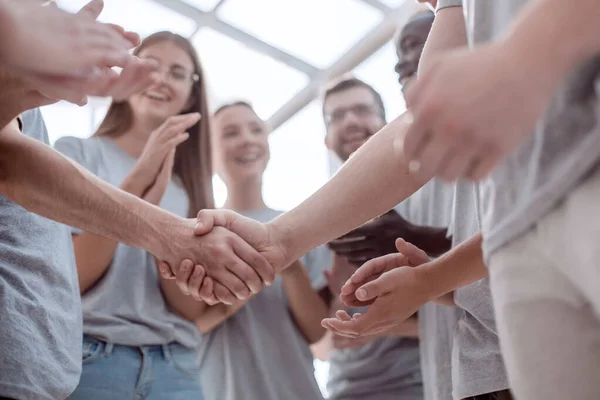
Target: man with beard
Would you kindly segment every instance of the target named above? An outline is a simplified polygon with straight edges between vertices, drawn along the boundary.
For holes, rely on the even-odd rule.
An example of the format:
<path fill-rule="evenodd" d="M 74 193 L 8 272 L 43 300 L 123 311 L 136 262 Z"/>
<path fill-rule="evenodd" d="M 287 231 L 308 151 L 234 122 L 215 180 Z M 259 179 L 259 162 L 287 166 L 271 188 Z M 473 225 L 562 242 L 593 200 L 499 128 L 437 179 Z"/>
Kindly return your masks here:
<path fill-rule="evenodd" d="M 331 336 L 333 350 L 329 354 L 330 374 L 328 385 L 331 399 L 423 399 L 419 362 L 417 318 L 411 318 L 394 332 L 377 337 L 351 339 L 336 335 Z M 449 244 L 443 222 L 436 224 L 439 228 L 412 225 L 397 212 L 427 216 L 419 203 L 426 200 L 428 188 L 424 188 L 422 194 L 417 192 L 414 203 L 412 198 L 389 212 L 330 244 L 336 255 L 333 269 L 328 275 L 330 283 L 329 289 L 333 297 L 331 308 L 333 312 L 346 307 L 339 300 L 340 287 L 361 264 L 370 259 L 395 252 L 395 240 L 399 237 L 419 243 L 432 254 L 439 254 L 447 250 Z M 337 82 L 324 93 L 323 112 L 327 129 L 326 144 L 342 161 L 346 160 L 386 123 L 384 106 L 380 95 L 369 85 L 355 78 L 349 78 Z M 431 218 L 419 218 L 423 221 Z"/>

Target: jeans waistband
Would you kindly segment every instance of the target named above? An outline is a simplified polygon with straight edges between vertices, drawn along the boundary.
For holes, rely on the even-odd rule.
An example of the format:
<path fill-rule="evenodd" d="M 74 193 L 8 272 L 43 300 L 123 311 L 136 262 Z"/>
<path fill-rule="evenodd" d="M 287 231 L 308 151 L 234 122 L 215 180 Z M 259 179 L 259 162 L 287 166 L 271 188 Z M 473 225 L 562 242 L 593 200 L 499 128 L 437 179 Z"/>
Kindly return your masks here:
<path fill-rule="evenodd" d="M 84 335 L 83 340 L 84 347 L 87 343 L 88 345 L 95 344 L 99 346 L 102 353 L 107 356 L 120 349 L 139 352 L 144 354 L 161 353 L 165 360 L 170 361 L 172 357 L 172 352 L 189 351 L 193 351 L 177 343 L 173 343 L 156 345 L 149 345 L 133 346 L 116 344 L 98 339 L 90 336 Z"/>

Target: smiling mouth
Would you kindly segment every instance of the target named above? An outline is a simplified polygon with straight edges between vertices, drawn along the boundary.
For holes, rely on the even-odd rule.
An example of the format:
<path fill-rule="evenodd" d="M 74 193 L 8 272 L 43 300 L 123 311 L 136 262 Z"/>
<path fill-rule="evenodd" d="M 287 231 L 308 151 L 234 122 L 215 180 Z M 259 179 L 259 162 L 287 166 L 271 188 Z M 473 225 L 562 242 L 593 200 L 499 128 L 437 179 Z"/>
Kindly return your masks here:
<path fill-rule="evenodd" d="M 153 100 L 163 102 L 168 102 L 169 100 L 169 98 L 165 95 L 161 93 L 153 91 L 149 91 L 145 93 L 145 97 L 146 97 Z"/>

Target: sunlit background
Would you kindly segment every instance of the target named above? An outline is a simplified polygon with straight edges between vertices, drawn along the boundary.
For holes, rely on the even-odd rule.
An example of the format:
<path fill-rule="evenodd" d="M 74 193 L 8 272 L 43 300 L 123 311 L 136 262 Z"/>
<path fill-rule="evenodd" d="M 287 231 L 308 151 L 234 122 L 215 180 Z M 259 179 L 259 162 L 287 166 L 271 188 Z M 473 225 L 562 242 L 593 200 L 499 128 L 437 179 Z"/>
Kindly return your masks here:
<path fill-rule="evenodd" d="M 371 84 L 382 94 L 389 120 L 406 109 L 394 71 L 396 57 L 392 39 L 397 28 L 419 9 L 414 0 L 105 0 L 105 10 L 99 19 L 119 24 L 144 36 L 163 30 L 169 30 L 190 38 L 197 49 L 207 77 L 211 109 L 231 100 L 246 100 L 254 105 L 259 115 L 275 127 L 270 139 L 272 158 L 265 175 L 264 194 L 267 204 L 275 209 L 286 210 L 294 207 L 324 184 L 337 164 L 324 145 L 325 131 L 320 109 L 320 89 L 330 78 L 349 72 Z M 103 99 L 92 99 L 88 105 L 81 108 L 65 103 L 45 107 L 43 111 L 52 143 L 62 136 L 89 137 L 103 118 L 109 102 Z M 69 11 L 77 11 L 88 0 L 58 0 L 59 6 Z M 214 181 L 217 204 L 223 204 L 227 189 L 216 177 Z M 317 376 L 321 385 L 326 374 L 327 365 L 317 363 Z"/>

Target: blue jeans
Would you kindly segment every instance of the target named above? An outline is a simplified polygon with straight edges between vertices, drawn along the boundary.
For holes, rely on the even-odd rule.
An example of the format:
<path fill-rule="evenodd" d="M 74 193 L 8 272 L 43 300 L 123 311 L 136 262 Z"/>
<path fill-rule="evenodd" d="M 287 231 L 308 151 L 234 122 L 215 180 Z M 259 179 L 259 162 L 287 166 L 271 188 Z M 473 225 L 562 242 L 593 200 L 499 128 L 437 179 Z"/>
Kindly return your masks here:
<path fill-rule="evenodd" d="M 117 345 L 100 341 L 86 336 L 83 341 L 83 368 L 79 385 L 69 398 L 71 400 L 195 400 L 203 400 L 200 382 L 198 358 L 195 351 L 176 344 L 137 347 Z"/>

